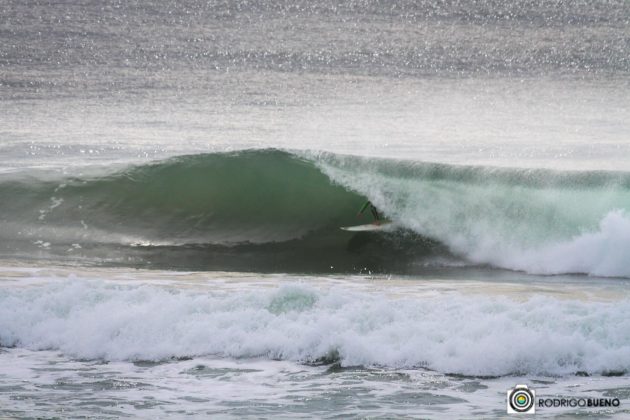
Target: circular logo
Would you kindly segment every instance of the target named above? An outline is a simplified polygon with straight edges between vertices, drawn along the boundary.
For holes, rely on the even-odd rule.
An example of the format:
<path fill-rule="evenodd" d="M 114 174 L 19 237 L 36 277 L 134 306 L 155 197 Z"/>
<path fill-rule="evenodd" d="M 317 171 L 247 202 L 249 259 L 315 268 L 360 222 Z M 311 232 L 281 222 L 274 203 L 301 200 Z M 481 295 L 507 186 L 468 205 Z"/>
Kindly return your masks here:
<path fill-rule="evenodd" d="M 529 389 L 525 388 L 516 388 L 512 390 L 509 398 L 509 402 L 510 406 L 514 411 L 519 412 L 525 412 L 529 411 L 532 407 L 534 403 L 534 398 L 532 393 Z"/>

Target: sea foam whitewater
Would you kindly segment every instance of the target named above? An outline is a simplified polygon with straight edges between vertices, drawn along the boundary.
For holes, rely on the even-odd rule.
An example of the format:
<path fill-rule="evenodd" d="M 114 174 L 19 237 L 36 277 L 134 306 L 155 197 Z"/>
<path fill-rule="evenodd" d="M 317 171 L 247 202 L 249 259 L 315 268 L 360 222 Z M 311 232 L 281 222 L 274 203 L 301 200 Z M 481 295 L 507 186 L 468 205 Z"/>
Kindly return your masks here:
<path fill-rule="evenodd" d="M 266 291 L 248 290 L 226 293 L 222 290 L 205 292 L 144 286 L 108 284 L 81 279 L 19 290 L 4 290 L 0 299 L 0 342 L 3 346 L 42 350 L 58 350 L 71 357 L 112 361 L 158 361 L 201 356 L 278 359 L 304 363 L 337 362 L 342 366 L 379 366 L 391 368 L 423 368 L 460 375 L 499 376 L 520 374 L 563 375 L 581 373 L 596 374 L 625 373 L 630 367 L 630 340 L 628 336 L 630 301 L 624 298 L 611 301 L 587 301 L 536 295 L 522 300 L 504 296 L 463 295 L 451 292 L 429 296 L 403 296 L 385 297 L 337 286 L 322 290 L 304 283 L 288 284 Z"/>
<path fill-rule="evenodd" d="M 406 277 L 308 277 L 223 273 L 181 273 L 111 269 L 76 270 L 64 268 L 33 269 L 16 266 L 3 268 L 4 280 L 0 289 L 0 335 L 3 382 L 12 388 L 0 394 L 5 412 L 22 417 L 44 409 L 62 413 L 55 401 L 65 401 L 64 415 L 82 415 L 103 409 L 112 417 L 144 415 L 199 413 L 242 415 L 266 415 L 280 406 L 289 415 L 324 413 L 332 406 L 351 417 L 359 412 L 385 416 L 392 413 L 422 416 L 484 414 L 491 407 L 502 406 L 505 389 L 523 381 L 534 385 L 539 395 L 605 397 L 626 395 L 629 339 L 627 334 L 630 300 L 618 281 L 603 280 L 597 285 L 575 278 L 554 282 L 530 276 L 525 284 L 518 277 L 496 281 L 459 280 L 431 278 L 423 280 Z M 357 410 L 356 400 L 366 406 Z M 590 409 L 595 416 L 604 412 Z"/>
<path fill-rule="evenodd" d="M 502 418 L 506 412 L 505 390 L 526 383 L 542 397 L 620 398 L 616 409 L 538 409 L 542 417 L 593 415 L 626 418 L 630 405 L 628 298 L 630 234 L 630 4 L 624 0 L 565 2 L 535 0 L 454 2 L 406 1 L 146 1 L 139 3 L 110 0 L 44 3 L 7 0 L 0 9 L 0 417 L 235 417 L 398 417 Z M 368 199 L 390 224 L 378 232 L 349 233 L 338 228 L 372 222 L 371 214 L 355 214 Z"/>

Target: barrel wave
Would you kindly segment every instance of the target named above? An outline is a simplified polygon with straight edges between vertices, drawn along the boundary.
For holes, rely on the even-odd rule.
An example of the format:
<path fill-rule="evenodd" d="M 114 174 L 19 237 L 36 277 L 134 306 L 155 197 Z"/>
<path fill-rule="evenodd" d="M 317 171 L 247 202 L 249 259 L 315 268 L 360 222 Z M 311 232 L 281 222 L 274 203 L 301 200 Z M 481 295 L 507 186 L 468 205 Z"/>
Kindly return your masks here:
<path fill-rule="evenodd" d="M 630 277 L 630 216 L 630 174 L 619 172 L 569 172 L 508 168 L 474 167 L 340 155 L 320 152 L 297 152 L 271 149 L 183 156 L 90 175 L 59 176 L 55 181 L 43 176 L 5 174 L 0 180 L 0 209 L 2 256 L 13 258 L 46 258 L 79 263 L 187 269 L 292 272 L 387 272 L 408 273 L 423 269 L 464 264 L 479 265 L 545 274 L 583 273 L 592 275 Z M 371 222 L 370 214 L 357 219 L 357 210 L 369 198 L 392 223 L 388 232 L 351 234 L 338 229 L 342 226 Z"/>

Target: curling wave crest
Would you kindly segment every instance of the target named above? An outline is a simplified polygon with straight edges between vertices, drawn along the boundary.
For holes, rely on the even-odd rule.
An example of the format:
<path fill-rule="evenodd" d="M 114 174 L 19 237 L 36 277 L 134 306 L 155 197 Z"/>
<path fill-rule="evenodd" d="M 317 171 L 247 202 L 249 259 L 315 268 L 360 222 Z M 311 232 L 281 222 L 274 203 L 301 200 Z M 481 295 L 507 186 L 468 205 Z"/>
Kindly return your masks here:
<path fill-rule="evenodd" d="M 55 182 L 28 175 L 13 174 L 0 178 L 0 194 L 9 199 L 0 201 L 3 228 L 0 232 L 0 255 L 20 258 L 51 257 L 82 262 L 184 269 L 284 272 L 378 272 L 411 273 L 427 265 L 436 266 L 441 261 L 485 265 L 542 274 L 580 273 L 599 276 L 630 277 L 630 174 L 623 172 L 566 172 L 512 168 L 475 167 L 340 155 L 320 152 L 296 152 L 270 149 L 176 157 L 95 176 L 65 176 Z M 340 231 L 338 227 L 370 222 L 370 215 L 358 220 L 355 213 L 367 198 L 393 223 L 389 232 L 352 234 Z"/>

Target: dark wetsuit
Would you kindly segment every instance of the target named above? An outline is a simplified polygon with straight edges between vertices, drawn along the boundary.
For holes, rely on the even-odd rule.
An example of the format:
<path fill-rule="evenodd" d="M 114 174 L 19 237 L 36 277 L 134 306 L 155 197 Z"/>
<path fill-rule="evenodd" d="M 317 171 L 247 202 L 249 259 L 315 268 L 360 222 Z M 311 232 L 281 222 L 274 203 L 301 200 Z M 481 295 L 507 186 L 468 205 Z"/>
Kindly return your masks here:
<path fill-rule="evenodd" d="M 376 221 L 380 221 L 380 216 L 376 207 L 368 200 L 362 207 L 359 212 L 359 214 L 363 214 L 363 213 L 369 206 L 371 212 L 373 216 Z"/>

